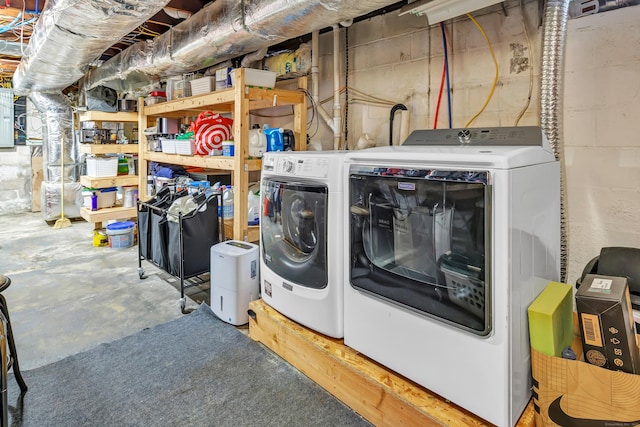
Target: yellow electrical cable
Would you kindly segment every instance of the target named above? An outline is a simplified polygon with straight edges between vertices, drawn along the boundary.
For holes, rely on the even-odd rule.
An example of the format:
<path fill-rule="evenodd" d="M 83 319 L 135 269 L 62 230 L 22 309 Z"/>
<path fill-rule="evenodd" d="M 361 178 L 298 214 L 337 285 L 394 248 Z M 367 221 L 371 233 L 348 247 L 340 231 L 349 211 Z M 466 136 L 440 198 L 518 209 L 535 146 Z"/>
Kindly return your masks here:
<path fill-rule="evenodd" d="M 495 77 L 489 94 L 484 104 L 480 110 L 465 124 L 465 127 L 469 127 L 472 122 L 484 111 L 491 99 L 495 89 L 497 85 L 499 74 L 498 69 L 498 65 L 496 57 L 492 46 L 484 30 L 472 15 L 467 13 L 467 15 L 481 32 L 487 43 L 493 59 L 495 66 Z"/>

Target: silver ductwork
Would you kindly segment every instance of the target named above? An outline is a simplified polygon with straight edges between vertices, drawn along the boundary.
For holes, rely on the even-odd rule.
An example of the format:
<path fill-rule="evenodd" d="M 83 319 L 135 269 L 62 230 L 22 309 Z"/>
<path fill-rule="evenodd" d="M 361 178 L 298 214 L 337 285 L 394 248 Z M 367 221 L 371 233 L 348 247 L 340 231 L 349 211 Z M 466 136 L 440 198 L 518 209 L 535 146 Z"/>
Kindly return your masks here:
<path fill-rule="evenodd" d="M 79 152 L 73 141 L 72 127 L 73 121 L 73 110 L 69 99 L 61 93 L 30 92 L 29 98 L 39 112 L 46 132 L 43 136 L 43 181 L 59 183 L 62 178 L 66 182 L 72 182 L 76 180 L 76 174 Z M 64 160 L 64 170 L 61 169 L 61 160 Z"/>
<path fill-rule="evenodd" d="M 111 87 L 120 91 L 127 91 L 150 84 L 162 78 L 203 69 L 219 63 L 329 26 L 338 22 L 361 16 L 394 3 L 393 0 L 217 0 L 152 41 L 136 43 L 89 73 L 86 78 L 85 87 L 89 89 L 100 85 Z"/>
<path fill-rule="evenodd" d="M 21 57 L 23 49 L 26 49 L 26 45 L 20 42 L 15 42 L 3 40 L 0 40 L 0 55 L 6 55 L 18 57 Z"/>
<path fill-rule="evenodd" d="M 74 83 L 85 74 L 90 63 L 96 59 L 107 49 L 163 8 L 170 0 L 48 0 L 32 34 L 30 41 L 13 78 L 13 89 L 18 94 L 25 94 L 31 91 L 44 91 L 61 90 Z"/>
<path fill-rule="evenodd" d="M 542 59 L 541 82 L 541 127 L 545 132 L 556 157 L 561 163 L 561 240 L 560 244 L 561 252 L 561 281 L 566 282 L 567 269 L 568 247 L 566 185 L 566 177 L 563 158 L 563 150 L 562 135 L 563 131 L 562 122 L 563 79 L 567 26 L 570 0 L 547 0 L 544 13 L 544 23 L 542 31 Z"/>

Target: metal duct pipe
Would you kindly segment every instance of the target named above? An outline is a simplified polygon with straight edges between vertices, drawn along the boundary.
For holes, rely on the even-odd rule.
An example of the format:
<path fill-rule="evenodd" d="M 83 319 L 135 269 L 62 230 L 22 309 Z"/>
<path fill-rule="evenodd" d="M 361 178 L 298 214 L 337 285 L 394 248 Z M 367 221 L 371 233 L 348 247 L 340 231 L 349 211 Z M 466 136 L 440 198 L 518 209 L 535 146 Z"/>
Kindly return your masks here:
<path fill-rule="evenodd" d="M 8 55 L 17 57 L 21 57 L 23 49 L 27 46 L 20 42 L 13 42 L 4 40 L 0 40 L 0 54 L 4 55 Z"/>
<path fill-rule="evenodd" d="M 48 0 L 35 28 L 23 57 L 13 77 L 13 89 L 18 94 L 25 94 L 31 91 L 46 91 L 61 90 L 74 83 L 86 73 L 89 64 L 100 56 L 103 52 L 164 7 L 170 0 L 102 0 L 98 1 L 74 0 Z"/>
<path fill-rule="evenodd" d="M 43 141 L 43 181 L 59 183 L 62 176 L 65 182 L 76 182 L 76 170 L 79 154 L 78 147 L 74 146 L 73 133 L 73 112 L 71 104 L 68 98 L 60 92 L 55 93 L 35 92 L 30 93 L 29 98 L 41 115 L 44 130 Z M 64 156 L 65 169 L 61 170 L 61 160 L 60 156 Z"/>
<path fill-rule="evenodd" d="M 88 74 L 85 85 L 88 89 L 101 85 L 111 87 L 120 91 L 127 91 L 153 83 L 157 79 L 194 71 L 330 26 L 338 22 L 358 17 L 394 3 L 392 0 L 217 0 L 150 42 L 138 42 L 112 58 Z"/>
<path fill-rule="evenodd" d="M 547 0 L 544 12 L 544 22 L 542 32 L 541 108 L 541 125 L 549 141 L 555 156 L 561 163 L 561 241 L 560 245 L 561 251 L 561 281 L 566 282 L 568 250 L 567 239 L 566 184 L 563 156 L 562 131 L 562 106 L 563 84 L 564 62 L 569 4 L 571 0 Z"/>

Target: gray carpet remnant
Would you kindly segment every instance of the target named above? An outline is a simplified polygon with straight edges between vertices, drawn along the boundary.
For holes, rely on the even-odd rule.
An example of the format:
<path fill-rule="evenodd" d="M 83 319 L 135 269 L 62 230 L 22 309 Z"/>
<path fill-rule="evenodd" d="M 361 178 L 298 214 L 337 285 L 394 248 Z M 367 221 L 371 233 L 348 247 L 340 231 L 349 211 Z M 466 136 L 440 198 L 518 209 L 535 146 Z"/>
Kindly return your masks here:
<path fill-rule="evenodd" d="M 279 426 L 370 426 L 367 421 L 275 354 L 216 317 L 207 305 L 203 304 L 190 314 L 132 335 L 23 373 L 29 389 L 20 402 L 18 387 L 12 374 L 9 379 L 9 396 L 10 426 L 60 426 Z"/>

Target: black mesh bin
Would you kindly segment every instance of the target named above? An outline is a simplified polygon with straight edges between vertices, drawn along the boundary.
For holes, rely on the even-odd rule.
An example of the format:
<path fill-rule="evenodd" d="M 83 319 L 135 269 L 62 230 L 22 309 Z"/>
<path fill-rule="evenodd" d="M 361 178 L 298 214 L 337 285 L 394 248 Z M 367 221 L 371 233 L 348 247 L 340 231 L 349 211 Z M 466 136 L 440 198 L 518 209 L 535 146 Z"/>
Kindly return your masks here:
<path fill-rule="evenodd" d="M 173 275 L 188 278 L 208 272 L 210 267 L 210 247 L 220 242 L 219 233 L 218 209 L 217 196 L 213 195 L 198 203 L 198 208 L 187 215 L 179 217 L 178 221 L 167 221 L 168 232 L 167 237 L 168 272 Z M 183 272 L 179 271 L 182 264 Z"/>

